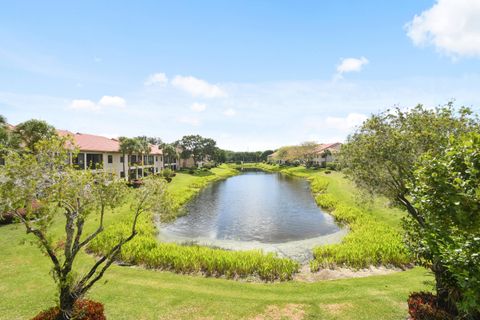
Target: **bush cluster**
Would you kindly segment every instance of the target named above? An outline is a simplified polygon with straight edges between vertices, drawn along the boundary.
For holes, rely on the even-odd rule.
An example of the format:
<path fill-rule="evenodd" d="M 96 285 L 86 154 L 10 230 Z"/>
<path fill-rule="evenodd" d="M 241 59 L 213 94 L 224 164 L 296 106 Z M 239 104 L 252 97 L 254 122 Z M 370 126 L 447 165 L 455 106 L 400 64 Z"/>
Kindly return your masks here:
<path fill-rule="evenodd" d="M 437 308 L 437 300 L 436 296 L 431 293 L 427 292 L 419 292 L 411 294 L 408 300 L 408 309 L 410 316 L 410 320 L 453 320 L 454 316 L 451 315 L 445 311 Z"/>
<path fill-rule="evenodd" d="M 104 313 L 104 307 L 101 303 L 85 299 L 77 300 L 74 306 L 73 319 L 78 320 L 106 320 Z M 42 312 L 33 318 L 32 320 L 56 320 L 60 313 L 59 307 L 54 307 L 49 309 Z"/>

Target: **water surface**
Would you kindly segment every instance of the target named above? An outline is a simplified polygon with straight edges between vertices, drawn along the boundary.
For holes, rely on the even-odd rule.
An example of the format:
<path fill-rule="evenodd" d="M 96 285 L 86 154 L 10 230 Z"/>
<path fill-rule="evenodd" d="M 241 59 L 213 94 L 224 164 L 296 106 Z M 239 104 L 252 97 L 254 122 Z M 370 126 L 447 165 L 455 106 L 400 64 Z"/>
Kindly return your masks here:
<path fill-rule="evenodd" d="M 332 234 L 340 230 L 331 216 L 321 211 L 315 203 L 310 191 L 308 182 L 304 179 L 288 177 L 280 174 L 260 172 L 248 172 L 212 184 L 201 191 L 198 196 L 186 205 L 187 215 L 179 218 L 173 224 L 163 225 L 160 229 L 160 238 L 229 240 L 242 241 L 253 241 L 261 243 L 281 243 L 308 239 Z"/>

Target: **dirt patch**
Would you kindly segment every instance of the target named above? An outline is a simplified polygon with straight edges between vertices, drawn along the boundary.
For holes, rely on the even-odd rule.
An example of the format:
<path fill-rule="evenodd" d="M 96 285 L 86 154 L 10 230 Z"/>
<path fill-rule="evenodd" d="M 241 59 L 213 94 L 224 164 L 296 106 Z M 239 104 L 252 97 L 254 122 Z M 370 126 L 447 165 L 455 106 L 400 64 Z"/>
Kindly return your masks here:
<path fill-rule="evenodd" d="M 326 269 L 321 269 L 320 271 L 312 273 L 308 265 L 304 265 L 300 270 L 301 271 L 294 276 L 294 280 L 302 282 L 315 282 L 325 280 L 330 280 L 352 278 L 366 277 L 370 276 L 379 275 L 384 275 L 402 271 L 404 271 L 400 268 L 374 267 L 373 266 L 369 268 L 355 270 L 355 269 L 344 268 Z"/>
<path fill-rule="evenodd" d="M 335 316 L 341 314 L 352 307 L 352 304 L 348 303 L 335 303 L 333 304 L 329 304 L 321 305 L 322 310 L 323 309 L 330 314 Z"/>
<path fill-rule="evenodd" d="M 250 320 L 281 320 L 285 319 L 294 320 L 300 320 L 304 319 L 305 315 L 304 305 L 298 304 L 287 304 L 286 306 L 280 307 L 276 305 L 268 306 L 264 313 L 255 316 Z"/>

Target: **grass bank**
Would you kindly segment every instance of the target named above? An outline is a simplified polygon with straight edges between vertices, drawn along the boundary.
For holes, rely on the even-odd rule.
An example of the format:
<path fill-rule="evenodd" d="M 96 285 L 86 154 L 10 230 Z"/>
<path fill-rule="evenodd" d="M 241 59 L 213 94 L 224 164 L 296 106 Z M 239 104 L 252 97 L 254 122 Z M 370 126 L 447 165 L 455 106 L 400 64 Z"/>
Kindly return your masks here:
<path fill-rule="evenodd" d="M 153 320 L 162 319 L 274 319 L 282 317 L 288 319 L 294 313 L 300 319 L 387 319 L 404 319 L 407 313 L 406 300 L 411 291 L 432 290 L 432 278 L 423 268 L 416 268 L 400 273 L 364 278 L 304 283 L 293 281 L 277 283 L 250 283 L 214 278 L 197 277 L 134 267 L 123 267 L 115 265 L 106 273 L 105 278 L 94 287 L 88 297 L 105 304 L 107 318 L 116 320 L 131 319 Z M 5 320 L 29 319 L 42 310 L 55 305 L 56 288 L 49 273 L 51 268 L 50 260 L 29 242 L 34 238 L 25 234 L 24 227 L 17 225 L 0 226 L 0 319 Z M 95 262 L 93 256 L 81 253 L 75 267 L 81 275 Z M 180 185 L 189 186 L 188 180 L 197 181 L 198 177 L 180 173 L 168 188 L 181 190 Z M 120 220 L 131 214 L 125 207 L 106 215 L 106 225 Z M 54 221 L 51 231 L 52 238 L 60 239 L 64 230 L 64 221 L 61 217 Z M 333 190 L 347 181 L 333 173 L 327 190 Z M 86 231 L 91 233 L 98 221 L 92 216 L 87 222 Z M 384 207 L 370 206 L 370 216 L 380 215 Z M 353 194 L 344 194 L 345 198 L 351 199 L 355 203 Z"/>
<path fill-rule="evenodd" d="M 249 283 L 213 278 L 196 277 L 132 267 L 113 266 L 106 274 L 105 278 L 94 287 L 88 297 L 105 304 L 107 318 L 117 320 L 138 319 L 147 320 L 170 319 L 214 319 L 273 319 L 280 314 L 286 319 L 293 308 L 298 308 L 305 319 L 404 319 L 407 311 L 405 301 L 411 291 L 430 289 L 424 282 L 431 279 L 424 270 L 419 268 L 389 275 L 355 279 L 327 281 L 316 283 L 301 283 L 293 281 L 278 283 Z M 32 237 L 25 234 L 21 226 L 0 226 L 0 246 L 1 250 L 0 269 L 0 320 L 18 320 L 29 319 L 42 310 L 55 304 L 55 286 L 49 273 L 51 268 L 48 258 L 41 254 L 36 246 L 29 244 Z M 79 258 L 76 268 L 82 272 L 86 272 L 86 267 L 95 261 L 90 255 L 82 254 Z M 54 227 L 61 231 L 62 221 L 57 221 Z"/>

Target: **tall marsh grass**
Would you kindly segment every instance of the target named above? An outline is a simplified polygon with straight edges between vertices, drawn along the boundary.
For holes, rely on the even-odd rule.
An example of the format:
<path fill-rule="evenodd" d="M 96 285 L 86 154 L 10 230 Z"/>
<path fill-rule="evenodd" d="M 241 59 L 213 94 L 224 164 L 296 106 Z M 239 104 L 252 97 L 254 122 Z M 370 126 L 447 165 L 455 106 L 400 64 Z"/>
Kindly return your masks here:
<path fill-rule="evenodd" d="M 339 244 L 324 245 L 316 247 L 313 249 L 314 259 L 310 264 L 311 271 L 317 271 L 321 268 L 325 268 L 339 266 L 346 266 L 356 268 L 363 268 L 371 266 L 388 265 L 399 267 L 405 266 L 410 263 L 412 259 L 403 242 L 401 234 L 388 225 L 375 219 L 361 209 L 343 204 L 331 194 L 327 192 L 328 186 L 328 182 L 325 177 L 317 176 L 312 181 L 312 192 L 318 193 L 315 197 L 317 204 L 321 207 L 329 211 L 332 216 L 339 222 L 348 226 L 350 231 L 342 240 Z"/>
<path fill-rule="evenodd" d="M 231 279 L 253 277 L 257 277 L 265 281 L 271 281 L 278 280 L 283 281 L 292 279 L 293 275 L 298 272 L 299 266 L 295 261 L 278 257 L 273 253 L 265 254 L 259 250 L 243 251 L 231 251 L 194 245 L 182 245 L 171 243 L 159 243 L 155 236 L 155 229 L 150 221 L 152 217 L 147 215 L 142 217 L 139 221 L 138 234 L 133 240 L 124 245 L 120 254 L 117 259 L 125 263 L 140 265 L 153 269 L 166 270 L 178 273 L 201 273 L 207 276 L 224 277 Z M 131 222 L 127 219 L 108 228 L 89 245 L 90 252 L 100 255 L 107 251 L 130 232 Z"/>

